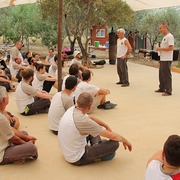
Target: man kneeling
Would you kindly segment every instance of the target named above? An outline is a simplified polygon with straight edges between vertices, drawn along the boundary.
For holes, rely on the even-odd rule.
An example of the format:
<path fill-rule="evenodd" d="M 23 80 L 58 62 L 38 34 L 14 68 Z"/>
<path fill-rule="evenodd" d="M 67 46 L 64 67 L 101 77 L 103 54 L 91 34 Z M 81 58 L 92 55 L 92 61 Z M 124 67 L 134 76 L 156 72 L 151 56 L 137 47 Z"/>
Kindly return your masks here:
<path fill-rule="evenodd" d="M 59 144 L 63 152 L 65 158 L 68 162 L 78 166 L 83 165 L 89 164 L 95 162 L 103 160 L 111 160 L 115 156 L 115 152 L 119 146 L 119 142 L 122 142 L 125 149 L 132 150 L 132 146 L 131 146 L 130 142 L 120 135 L 113 132 L 107 124 L 100 120 L 92 116 L 88 116 L 86 113 L 90 111 L 93 101 L 93 97 L 89 93 L 85 92 L 79 95 L 77 102 L 77 105 L 72 107 L 66 111 L 61 120 L 59 125 L 59 129 L 58 138 Z M 100 136 L 106 137 L 111 140 L 101 140 Z"/>

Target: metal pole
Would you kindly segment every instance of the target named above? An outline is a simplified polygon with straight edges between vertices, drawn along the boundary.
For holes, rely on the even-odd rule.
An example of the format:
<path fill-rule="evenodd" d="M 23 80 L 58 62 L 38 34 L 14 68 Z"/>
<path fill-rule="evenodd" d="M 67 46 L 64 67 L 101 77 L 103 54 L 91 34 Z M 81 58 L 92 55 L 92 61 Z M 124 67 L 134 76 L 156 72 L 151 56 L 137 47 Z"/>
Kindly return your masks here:
<path fill-rule="evenodd" d="M 63 0 L 59 0 L 58 3 L 58 55 L 59 59 L 58 64 L 58 91 L 61 91 L 62 81 L 62 25 L 63 9 Z"/>

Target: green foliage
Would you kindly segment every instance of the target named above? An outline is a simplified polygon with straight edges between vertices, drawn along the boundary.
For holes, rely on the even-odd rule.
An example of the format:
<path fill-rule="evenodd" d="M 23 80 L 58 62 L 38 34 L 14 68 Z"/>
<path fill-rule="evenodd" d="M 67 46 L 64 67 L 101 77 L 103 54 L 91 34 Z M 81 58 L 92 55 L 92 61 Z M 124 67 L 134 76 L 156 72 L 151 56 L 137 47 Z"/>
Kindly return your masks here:
<path fill-rule="evenodd" d="M 29 37 L 42 38 L 42 42 L 46 45 L 49 46 L 57 44 L 57 21 L 53 21 L 55 23 L 49 22 L 48 18 L 44 20 L 42 18 L 42 12 L 41 14 L 40 4 L 36 3 L 32 4 L 21 5 L 12 7 L 11 7 L 0 9 L 0 35 L 4 35 L 3 36 L 6 41 L 7 44 L 11 41 L 16 42 L 14 41 L 20 40 L 24 41 L 24 40 L 28 41 Z M 47 16 L 50 17 L 52 16 Z"/>
<path fill-rule="evenodd" d="M 1 33 L 7 40 L 11 40 L 14 41 L 30 37 L 31 36 L 37 36 L 40 22 L 41 22 L 41 19 L 39 15 L 39 9 L 38 4 L 30 4 L 26 5 L 21 5 L 13 7 L 4 8 L 3 11 L 5 12 L 1 13 L 0 24 Z"/>
<path fill-rule="evenodd" d="M 116 26 L 122 26 L 131 22 L 133 13 L 132 9 L 123 1 L 121 0 L 110 0 L 112 1 L 106 0 L 75 0 L 77 1 L 71 0 L 64 0 L 63 13 L 64 21 L 63 32 L 65 33 L 66 32 L 69 37 L 73 35 L 76 40 L 77 38 L 79 46 L 84 53 L 83 55 L 87 57 L 87 45 L 91 37 L 90 36 L 90 31 L 93 25 L 97 25 Z M 48 1 L 50 0 L 40 0 L 41 4 L 42 13 L 44 18 L 48 19 L 52 22 L 57 20 L 58 1 L 56 0 Z M 82 37 L 85 37 L 85 43 L 82 43 Z M 48 15 L 52 17 L 54 18 L 49 18 Z"/>
<path fill-rule="evenodd" d="M 140 36 L 144 36 L 148 38 L 152 49 L 154 48 L 154 44 L 161 41 L 162 39 L 162 34 L 159 33 L 159 25 L 164 22 L 168 24 L 170 32 L 174 35 L 176 41 L 175 42 L 176 47 L 179 47 L 179 41 L 177 41 L 177 39 L 179 40 L 180 31 L 179 33 L 180 24 L 179 26 L 180 17 L 179 12 L 180 8 L 178 7 L 175 7 L 171 8 L 166 8 L 151 10 L 146 10 L 138 12 L 135 13 L 135 22 L 133 27 L 132 25 L 132 30 L 133 28 L 138 30 Z"/>

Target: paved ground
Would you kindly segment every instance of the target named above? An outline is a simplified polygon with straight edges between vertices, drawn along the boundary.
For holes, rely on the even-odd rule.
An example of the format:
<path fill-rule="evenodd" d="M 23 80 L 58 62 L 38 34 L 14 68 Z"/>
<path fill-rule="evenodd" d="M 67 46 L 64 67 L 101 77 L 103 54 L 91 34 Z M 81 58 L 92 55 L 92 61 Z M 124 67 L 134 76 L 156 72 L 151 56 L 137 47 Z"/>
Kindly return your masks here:
<path fill-rule="evenodd" d="M 131 141 L 133 145 L 133 151 L 131 152 L 125 151 L 121 145 L 118 150 L 115 158 L 111 161 L 98 163 L 81 167 L 76 167 L 69 164 L 63 159 L 62 153 L 58 146 L 57 139 L 48 129 L 47 124 L 47 114 L 36 115 L 29 117 L 24 117 L 18 114 L 14 101 L 14 93 L 10 93 L 10 103 L 7 109 L 18 115 L 21 120 L 21 129 L 27 130 L 32 135 L 36 136 L 38 140 L 36 144 L 39 151 L 39 157 L 37 160 L 28 162 L 23 165 L 8 165 L 0 167 L 0 180 L 24 179 L 29 180 L 37 180 L 41 179 L 48 180 L 70 179 L 75 180 L 90 180 L 94 179 L 99 180 L 106 180 L 110 179 L 117 180 L 143 180 L 146 163 L 149 157 L 157 151 L 162 148 L 164 142 L 169 135 L 179 133 L 180 117 L 179 107 L 180 93 L 180 74 L 173 73 L 173 96 L 169 97 L 164 97 L 154 92 L 158 87 L 158 69 L 132 63 L 129 64 L 130 87 L 123 88 L 115 84 L 117 81 L 116 66 L 107 64 L 101 69 L 97 69 L 93 70 L 95 75 L 92 79 L 92 83 L 100 87 L 106 87 L 110 89 L 112 93 L 108 96 L 108 100 L 118 104 L 117 108 L 112 110 L 96 110 L 93 114 L 110 125 L 114 131 L 121 134 Z M 55 93 L 54 89 L 51 93 Z"/>

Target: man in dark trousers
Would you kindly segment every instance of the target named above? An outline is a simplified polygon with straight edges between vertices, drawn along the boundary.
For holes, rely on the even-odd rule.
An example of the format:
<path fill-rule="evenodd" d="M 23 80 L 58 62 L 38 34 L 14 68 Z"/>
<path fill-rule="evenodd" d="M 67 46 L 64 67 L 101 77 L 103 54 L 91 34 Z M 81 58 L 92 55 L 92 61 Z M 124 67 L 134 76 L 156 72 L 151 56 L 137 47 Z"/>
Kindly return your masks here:
<path fill-rule="evenodd" d="M 162 23 L 159 27 L 160 32 L 164 35 L 163 39 L 161 43 L 161 46 L 156 48 L 156 50 L 160 55 L 160 61 L 159 76 L 159 80 L 160 84 L 159 85 L 159 89 L 154 92 L 160 93 L 162 92 L 163 94 L 161 95 L 165 96 L 169 96 L 172 95 L 172 83 L 171 66 L 173 58 L 174 40 L 174 39 L 173 35 L 169 32 L 167 24 Z"/>

